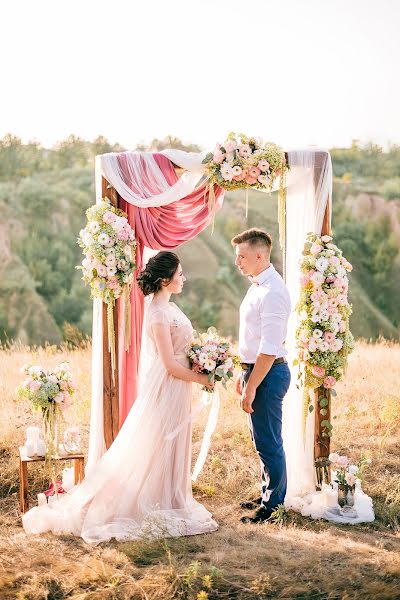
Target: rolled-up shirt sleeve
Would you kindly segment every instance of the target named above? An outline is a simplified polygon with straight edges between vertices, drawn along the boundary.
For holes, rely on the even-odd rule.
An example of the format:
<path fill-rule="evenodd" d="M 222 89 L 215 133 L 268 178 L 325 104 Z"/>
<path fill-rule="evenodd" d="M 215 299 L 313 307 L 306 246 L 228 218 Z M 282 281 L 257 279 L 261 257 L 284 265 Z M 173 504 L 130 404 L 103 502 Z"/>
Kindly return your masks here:
<path fill-rule="evenodd" d="M 263 354 L 275 356 L 278 354 L 284 343 L 286 335 L 288 314 L 287 302 L 281 293 L 270 290 L 272 291 L 266 294 L 261 300 L 260 305 L 261 337 L 258 350 L 258 354 Z"/>

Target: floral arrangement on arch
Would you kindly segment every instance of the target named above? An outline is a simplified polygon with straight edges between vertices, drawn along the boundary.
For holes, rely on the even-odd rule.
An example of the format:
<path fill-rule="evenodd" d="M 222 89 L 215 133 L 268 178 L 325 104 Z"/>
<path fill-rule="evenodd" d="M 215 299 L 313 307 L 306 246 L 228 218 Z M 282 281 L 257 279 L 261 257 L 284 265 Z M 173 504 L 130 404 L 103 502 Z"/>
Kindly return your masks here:
<path fill-rule="evenodd" d="M 214 151 L 207 154 L 203 162 L 206 166 L 206 171 L 212 182 L 227 190 L 231 190 L 250 186 L 263 191 L 271 191 L 277 177 L 283 175 L 287 168 L 285 154 L 279 146 L 271 142 L 263 143 L 260 139 L 231 132 L 222 144 L 218 143 Z"/>
<path fill-rule="evenodd" d="M 332 396 L 336 395 L 334 387 L 342 377 L 346 367 L 348 355 L 354 347 L 354 340 L 349 328 L 349 318 L 352 312 L 348 299 L 348 272 L 352 271 L 352 266 L 343 255 L 341 250 L 332 242 L 332 237 L 327 235 L 319 236 L 309 232 L 303 251 L 303 256 L 300 262 L 301 275 L 300 280 L 300 298 L 296 307 L 299 317 L 299 323 L 296 334 L 298 357 L 293 364 L 300 364 L 301 383 L 304 387 L 304 424 L 308 409 L 313 410 L 310 400 L 309 392 L 314 389 L 331 390 Z M 327 415 L 328 399 L 320 394 L 319 400 L 322 417 Z M 327 419 L 322 421 L 325 435 L 331 436 L 332 425 Z"/>
<path fill-rule="evenodd" d="M 86 212 L 88 222 L 85 228 L 81 230 L 78 239 L 78 244 L 83 250 L 85 257 L 77 269 L 81 269 L 83 273 L 83 281 L 91 287 L 91 296 L 101 298 L 108 306 L 108 331 L 109 349 L 111 353 L 113 375 L 115 370 L 115 336 L 113 318 L 113 308 L 116 300 L 124 294 L 125 306 L 125 346 L 129 349 L 130 329 L 130 293 L 135 269 L 136 247 L 135 234 L 128 222 L 127 215 L 121 210 L 114 207 L 108 199 L 103 199 L 101 203 L 91 206 Z"/>
<path fill-rule="evenodd" d="M 226 388 L 226 382 L 233 377 L 234 368 L 240 364 L 240 357 L 235 355 L 228 341 L 218 335 L 215 327 L 209 327 L 207 332 L 199 335 L 195 333 L 195 338 L 191 344 L 187 353 L 190 363 L 192 371 L 199 373 L 207 374 L 210 384 L 214 384 L 217 381 L 221 381 L 223 386 Z"/>
<path fill-rule="evenodd" d="M 214 183 L 226 190 L 233 190 L 241 188 L 246 188 L 246 218 L 248 211 L 248 191 L 249 187 L 265 192 L 272 192 L 275 182 L 279 176 L 279 197 L 278 216 L 281 248 L 284 248 L 285 228 L 285 176 L 288 169 L 284 151 L 277 145 L 271 142 L 264 143 L 261 139 L 231 132 L 223 143 L 218 143 L 213 152 L 208 153 L 202 163 L 206 165 L 205 172 L 209 179 L 209 202 L 212 207 L 214 200 Z"/>

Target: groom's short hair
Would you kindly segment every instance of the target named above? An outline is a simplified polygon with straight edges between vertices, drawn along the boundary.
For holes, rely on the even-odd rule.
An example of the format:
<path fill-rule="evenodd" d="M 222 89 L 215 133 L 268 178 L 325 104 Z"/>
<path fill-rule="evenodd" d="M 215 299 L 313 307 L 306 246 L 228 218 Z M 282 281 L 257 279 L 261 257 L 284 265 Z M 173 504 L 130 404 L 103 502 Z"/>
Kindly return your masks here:
<path fill-rule="evenodd" d="M 270 251 L 272 247 L 272 240 L 270 235 L 266 232 L 261 229 L 257 228 L 251 228 L 239 234 L 232 238 L 231 243 L 234 246 L 246 242 L 251 246 L 255 246 L 266 247 Z"/>

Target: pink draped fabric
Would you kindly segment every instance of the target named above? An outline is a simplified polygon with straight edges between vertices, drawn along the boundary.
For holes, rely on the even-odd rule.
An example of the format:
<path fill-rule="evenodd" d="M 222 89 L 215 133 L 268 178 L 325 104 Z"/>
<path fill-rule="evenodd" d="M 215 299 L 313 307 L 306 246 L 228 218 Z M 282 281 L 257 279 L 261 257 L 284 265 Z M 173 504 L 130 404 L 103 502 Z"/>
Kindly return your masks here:
<path fill-rule="evenodd" d="M 134 228 L 138 244 L 137 253 L 137 273 L 142 270 L 144 245 L 153 249 L 172 250 L 195 237 L 212 222 L 213 214 L 222 207 L 224 190 L 215 185 L 215 206 L 213 212 L 209 212 L 207 183 L 206 182 L 188 196 L 166 206 L 145 208 L 136 207 L 121 199 L 119 207 L 127 213 L 130 225 Z M 136 397 L 137 391 L 137 381 L 144 310 L 144 296 L 134 282 L 131 294 L 131 346 L 127 353 L 124 348 L 123 311 L 123 301 L 118 301 L 118 342 L 119 394 L 119 419 L 121 427 Z M 154 154 L 155 159 L 169 185 L 172 186 L 178 178 L 170 160 L 161 154 Z M 147 188 L 155 195 L 163 191 L 153 183 L 142 162 L 140 171 Z M 120 164 L 127 175 L 126 157 L 121 153 Z M 131 189 L 140 194 L 140 184 L 132 180 Z"/>

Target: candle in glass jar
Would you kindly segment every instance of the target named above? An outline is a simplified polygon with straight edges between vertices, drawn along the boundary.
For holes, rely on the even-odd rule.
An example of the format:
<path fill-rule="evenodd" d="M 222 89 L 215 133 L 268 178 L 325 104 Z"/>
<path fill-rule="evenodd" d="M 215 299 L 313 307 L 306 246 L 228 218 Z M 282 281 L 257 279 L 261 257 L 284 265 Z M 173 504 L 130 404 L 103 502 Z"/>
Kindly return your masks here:
<path fill-rule="evenodd" d="M 36 446 L 36 454 L 39 456 L 44 456 L 46 452 L 46 447 L 44 441 L 40 439 L 38 439 Z"/>
<path fill-rule="evenodd" d="M 36 427 L 32 426 L 27 428 L 26 433 L 26 438 L 27 442 L 33 443 L 35 445 L 39 439 L 40 431 L 39 427 Z"/>
<path fill-rule="evenodd" d="M 34 445 L 32 442 L 28 441 L 25 444 L 25 455 L 28 457 L 33 457 L 35 454 L 35 450 Z"/>
<path fill-rule="evenodd" d="M 63 489 L 67 492 L 75 485 L 74 480 L 74 468 L 72 467 L 70 468 L 64 468 L 63 470 L 62 485 Z"/>
<path fill-rule="evenodd" d="M 41 506 L 47 504 L 47 500 L 45 495 L 44 493 L 40 493 L 37 495 L 38 499 L 38 505 Z"/>
<path fill-rule="evenodd" d="M 324 491 L 324 496 L 325 506 L 328 508 L 335 508 L 338 504 L 338 491 L 334 489 L 329 488 Z"/>

